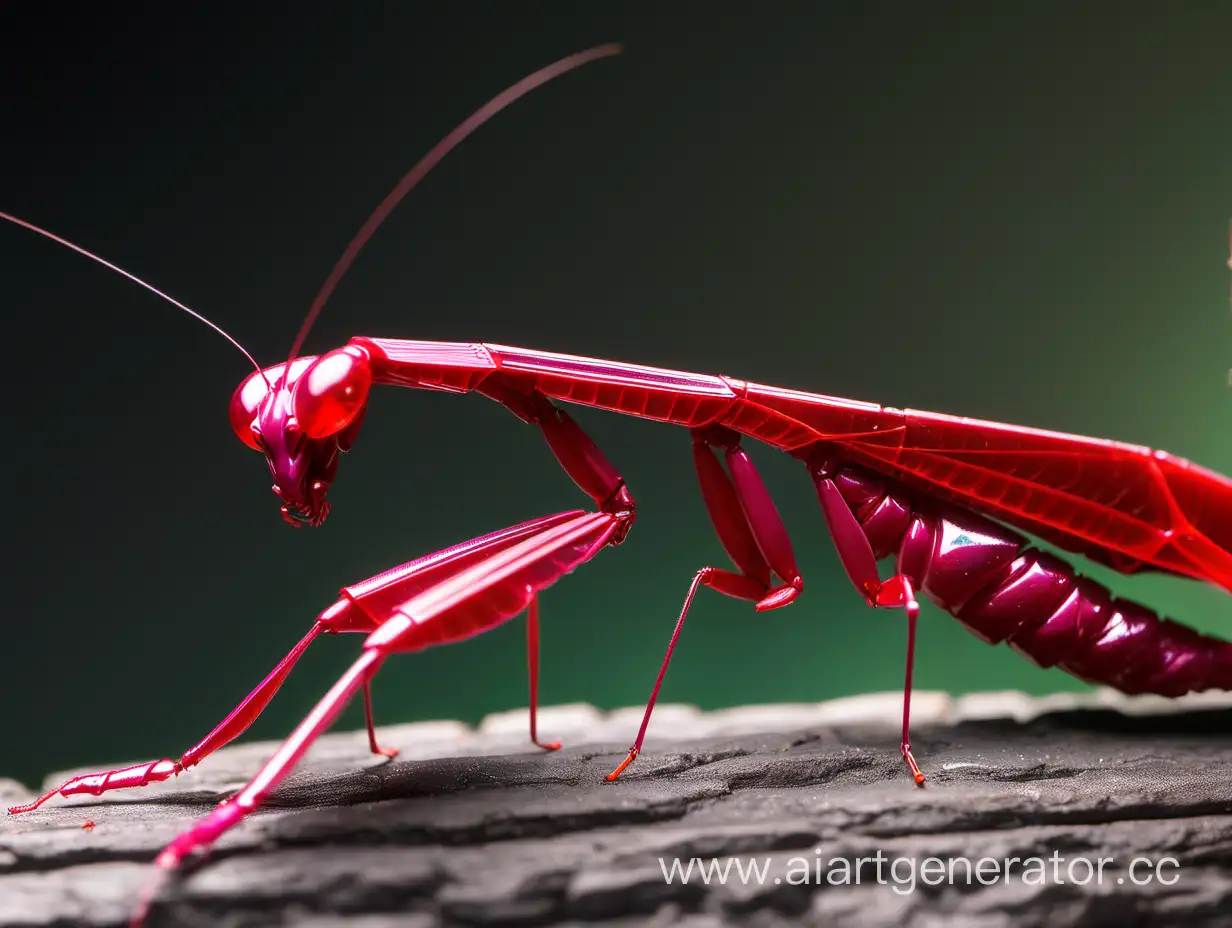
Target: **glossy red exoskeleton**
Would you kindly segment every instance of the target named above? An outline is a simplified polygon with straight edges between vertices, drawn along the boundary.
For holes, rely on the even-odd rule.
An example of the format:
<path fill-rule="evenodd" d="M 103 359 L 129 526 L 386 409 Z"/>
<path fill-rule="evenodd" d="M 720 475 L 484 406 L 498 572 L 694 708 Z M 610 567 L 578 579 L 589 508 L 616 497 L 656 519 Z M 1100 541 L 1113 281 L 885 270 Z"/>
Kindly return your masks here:
<path fill-rule="evenodd" d="M 323 356 L 297 356 L 307 333 L 342 275 L 385 216 L 443 155 L 501 108 L 552 77 L 618 50 L 608 45 L 557 62 L 511 87 L 462 124 L 410 171 L 361 229 L 323 285 L 285 363 L 254 371 L 237 387 L 228 412 L 238 438 L 265 456 L 284 518 L 293 525 L 321 525 L 340 457 L 357 439 L 373 384 L 483 395 L 539 429 L 565 471 L 592 500 L 595 512 L 576 510 L 539 518 L 448 548 L 347 588 L 276 668 L 211 734 L 180 757 L 76 778 L 14 812 L 30 811 L 55 795 L 92 794 L 164 780 L 195 764 L 246 729 L 270 699 L 310 642 L 323 632 L 364 633 L 363 653 L 249 784 L 166 848 L 157 861 L 171 870 L 190 852 L 206 848 L 260 804 L 356 693 L 364 693 L 371 749 L 384 754 L 373 734 L 369 681 L 388 656 L 472 637 L 527 610 L 532 740 L 541 746 L 536 729 L 538 593 L 628 534 L 635 521 L 634 500 L 620 473 L 557 403 L 579 404 L 688 428 L 700 489 L 716 533 L 736 570 L 702 566 L 690 584 L 633 745 L 609 779 L 615 779 L 638 755 L 667 666 L 696 592 L 704 586 L 768 611 L 788 606 L 803 593 L 803 581 L 783 522 L 742 441 L 750 438 L 796 457 L 808 472 L 846 574 L 870 607 L 903 609 L 908 619 L 901 751 L 916 784 L 926 781 L 910 749 L 909 717 L 918 596 L 924 595 L 989 643 L 1005 642 L 1036 663 L 1127 692 L 1175 696 L 1213 688 L 1232 689 L 1232 646 L 1115 597 L 1059 559 L 1032 546 L 1024 532 L 1126 574 L 1159 570 L 1232 589 L 1232 480 L 1163 452 L 1121 443 L 830 397 L 735 379 L 498 345 L 358 337 Z M 136 278 L 28 222 L 3 216 Z M 895 556 L 894 574 L 883 580 L 876 562 Z"/>

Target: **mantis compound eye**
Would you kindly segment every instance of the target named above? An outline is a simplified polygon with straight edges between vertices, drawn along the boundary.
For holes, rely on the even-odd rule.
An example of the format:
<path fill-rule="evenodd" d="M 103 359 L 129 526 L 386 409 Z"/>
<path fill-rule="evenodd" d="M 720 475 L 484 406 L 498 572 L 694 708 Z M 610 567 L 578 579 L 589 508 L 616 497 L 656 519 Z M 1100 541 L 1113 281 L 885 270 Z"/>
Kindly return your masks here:
<path fill-rule="evenodd" d="M 268 385 L 259 373 L 255 372 L 244 380 L 234 393 L 229 406 L 229 417 L 232 428 L 242 442 L 255 450 L 262 450 L 253 431 L 253 427 L 260 405 L 268 393 Z"/>
<path fill-rule="evenodd" d="M 293 387 L 292 406 L 295 418 L 303 431 L 309 438 L 320 439 L 337 434 L 351 424 L 364 409 L 372 381 L 372 375 L 366 352 L 352 345 L 324 354 L 297 378 Z"/>

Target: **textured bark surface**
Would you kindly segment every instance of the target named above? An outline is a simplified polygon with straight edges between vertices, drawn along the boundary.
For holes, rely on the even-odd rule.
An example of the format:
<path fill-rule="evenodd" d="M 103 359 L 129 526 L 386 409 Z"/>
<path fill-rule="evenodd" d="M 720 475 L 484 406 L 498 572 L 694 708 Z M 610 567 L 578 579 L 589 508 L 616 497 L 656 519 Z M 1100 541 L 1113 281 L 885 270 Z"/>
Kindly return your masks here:
<path fill-rule="evenodd" d="M 361 732 L 326 736 L 266 810 L 224 837 L 211 857 L 161 889 L 149 923 L 159 925 L 431 926 L 436 925 L 613 925 L 1038 926 L 1226 925 L 1232 922 L 1232 706 L 1227 700 L 1126 700 L 1101 693 L 1039 701 L 1004 693 L 958 699 L 918 693 L 914 746 L 931 781 L 916 789 L 898 757 L 896 693 L 808 706 L 768 706 L 707 713 L 673 705 L 659 708 L 647 750 L 617 784 L 604 782 L 636 727 L 641 709 L 602 714 L 585 706 L 545 710 L 540 731 L 566 740 L 566 748 L 550 756 L 524 748 L 525 713 L 496 716 L 474 730 L 454 722 L 384 728 L 381 740 L 404 751 L 394 762 L 371 757 Z M 257 770 L 274 745 L 260 742 L 227 749 L 167 785 L 51 803 L 37 813 L 0 820 L 0 926 L 122 925 L 132 912 L 159 849 Z M 1044 858 L 1048 872 L 983 883 L 955 863 L 956 885 L 925 885 L 918 864 L 925 859 Z M 693 858 L 769 861 L 764 880 L 690 878 L 667 883 L 659 861 Z M 1066 868 L 1074 858 L 1110 858 L 1100 879 L 1078 885 Z M 1127 867 L 1138 857 L 1177 859 L 1156 872 L 1141 864 L 1136 878 L 1157 872 L 1174 883 L 1133 883 Z M 31 797 L 26 787 L 0 779 L 4 805 Z M 910 892 L 909 864 L 890 865 L 895 858 L 912 858 L 917 876 Z M 871 858 L 848 872 L 838 862 Z"/>

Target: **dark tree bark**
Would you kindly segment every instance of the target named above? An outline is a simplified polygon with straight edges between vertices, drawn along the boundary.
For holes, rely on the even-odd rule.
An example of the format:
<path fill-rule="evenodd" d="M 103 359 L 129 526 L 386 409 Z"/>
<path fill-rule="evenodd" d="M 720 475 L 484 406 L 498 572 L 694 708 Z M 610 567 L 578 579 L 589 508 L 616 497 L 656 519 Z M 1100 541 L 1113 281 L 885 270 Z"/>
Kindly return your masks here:
<path fill-rule="evenodd" d="M 1222 926 L 1232 922 L 1232 711 L 1226 702 L 1112 701 L 1103 708 L 998 695 L 958 700 L 919 693 L 914 747 L 930 779 L 923 789 L 913 786 L 897 751 L 897 697 L 870 697 L 815 706 L 754 707 L 715 714 L 662 706 L 647 750 L 615 785 L 602 778 L 623 755 L 641 710 L 602 715 L 584 706 L 545 711 L 540 732 L 567 740 L 565 750 L 549 755 L 523 750 L 524 714 L 508 714 L 474 731 L 453 722 L 386 728 L 381 740 L 404 751 L 395 762 L 372 759 L 361 732 L 326 736 L 263 812 L 224 837 L 212 855 L 160 891 L 150 925 L 250 926 L 643 925 L 1008 926 Z M 0 926 L 121 926 L 132 913 L 157 850 L 256 771 L 271 743 L 230 747 L 169 784 L 91 799 L 51 802 L 37 813 L 0 820 Z M 703 882 L 697 867 L 687 883 L 666 881 L 662 867 L 694 858 L 769 862 L 763 879 Z M 981 858 L 1021 861 L 1008 882 L 989 864 L 966 880 Z M 13 781 L 0 781 L 6 806 L 31 794 Z M 952 866 L 957 884 L 925 885 Z M 1101 859 L 1102 879 L 1086 874 Z M 1042 860 L 1043 880 L 1029 860 Z"/>

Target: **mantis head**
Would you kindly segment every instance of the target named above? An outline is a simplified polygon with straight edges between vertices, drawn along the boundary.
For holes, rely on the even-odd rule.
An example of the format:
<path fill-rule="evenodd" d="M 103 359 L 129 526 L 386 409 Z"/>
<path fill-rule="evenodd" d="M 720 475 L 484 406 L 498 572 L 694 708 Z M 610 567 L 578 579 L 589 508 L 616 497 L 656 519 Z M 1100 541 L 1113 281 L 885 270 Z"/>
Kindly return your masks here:
<path fill-rule="evenodd" d="M 0 211 L 1 218 L 63 245 L 125 277 L 207 325 L 239 350 L 255 369 L 234 393 L 229 410 L 231 425 L 242 442 L 266 456 L 284 519 L 293 525 L 320 525 L 328 515 L 327 493 L 336 472 L 339 453 L 350 448 L 358 434 L 372 380 L 369 354 L 355 343 L 317 357 L 296 357 L 307 335 L 346 270 L 387 215 L 445 155 L 490 118 L 533 89 L 583 64 L 619 53 L 620 45 L 608 44 L 574 54 L 538 70 L 497 95 L 446 136 L 407 173 L 363 225 L 335 265 L 312 304 L 289 353 L 288 362 L 264 370 L 240 343 L 216 324 L 179 301 L 104 258 L 25 220 Z"/>
<path fill-rule="evenodd" d="M 337 469 L 338 455 L 353 446 L 363 419 L 372 378 L 368 354 L 358 346 L 347 346 L 318 357 L 305 357 L 249 375 L 237 388 L 230 403 L 230 420 L 237 438 L 265 455 L 274 483 L 272 489 L 280 499 L 283 518 L 293 526 L 322 524 L 331 508 L 326 496 Z"/>

